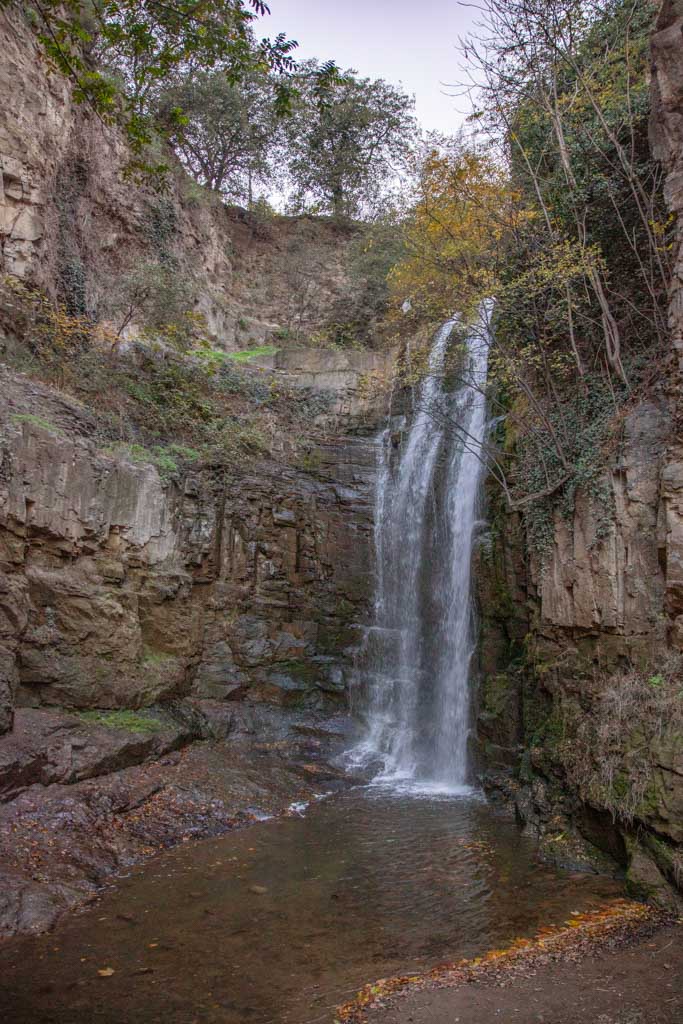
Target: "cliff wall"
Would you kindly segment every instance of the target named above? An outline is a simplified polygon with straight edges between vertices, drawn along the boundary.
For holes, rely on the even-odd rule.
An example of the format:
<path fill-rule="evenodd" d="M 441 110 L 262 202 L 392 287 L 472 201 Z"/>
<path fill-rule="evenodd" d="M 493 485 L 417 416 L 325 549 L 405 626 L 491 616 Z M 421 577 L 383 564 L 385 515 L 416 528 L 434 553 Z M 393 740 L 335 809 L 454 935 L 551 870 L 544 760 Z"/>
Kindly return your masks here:
<path fill-rule="evenodd" d="M 652 148 L 666 175 L 666 197 L 677 223 L 674 272 L 668 304 L 672 344 L 661 384 L 649 399 L 631 408 L 624 421 L 599 502 L 586 493 L 578 493 L 571 518 L 556 513 L 552 543 L 543 560 L 528 551 L 520 518 L 507 512 L 491 490 L 492 536 L 478 554 L 482 624 L 482 687 L 477 727 L 480 752 L 491 788 L 513 804 L 526 828 L 541 837 L 547 857 L 566 863 L 592 864 L 606 853 L 626 870 L 634 891 L 667 898 L 666 881 L 680 886 L 683 836 L 683 725 L 680 701 L 680 659 L 683 646 L 683 468 L 681 378 L 683 343 L 683 258 L 681 216 L 683 209 L 683 5 L 665 2 L 652 41 Z"/>
<path fill-rule="evenodd" d="M 3 55 L 0 82 L 3 111 L 0 121 L 0 271 L 34 283 L 72 309 L 104 320 L 111 315 L 112 300 L 126 275 L 147 264 L 173 261 L 179 277 L 190 289 L 196 313 L 201 313 L 217 346 L 229 350 L 267 341 L 277 332 L 313 333 L 350 291 L 347 250 L 358 229 L 323 219 L 255 217 L 238 208 L 224 206 L 216 196 L 195 185 L 166 153 L 172 169 L 161 191 L 138 185 L 125 173 L 130 157 L 118 131 L 101 123 L 85 106 L 74 105 L 68 81 L 58 74 L 49 72 L 28 24 L 19 14 L 0 11 L 0 34 Z"/>
<path fill-rule="evenodd" d="M 334 715 L 345 706 L 347 676 L 371 591 L 372 496 L 375 467 L 374 430 L 385 409 L 381 383 L 391 372 L 391 354 L 365 350 L 326 352 L 309 344 L 356 287 L 348 259 L 360 229 L 322 219 L 253 216 L 200 189 L 174 164 L 161 192 L 127 177 L 128 154 L 119 134 L 73 103 L 68 82 L 45 66 L 28 24 L 16 12 L 0 11 L 0 272 L 3 294 L 0 316 L 0 605 L 0 934 L 45 927 L 119 867 L 190 835 L 214 834 L 311 796 L 336 773 L 319 763 L 335 734 Z M 207 370 L 197 355 L 145 336 L 142 314 L 136 309 L 110 351 L 90 325 L 119 330 L 126 279 L 152 267 L 188 298 L 210 347 L 222 351 Z M 238 444 L 213 456 L 212 442 L 187 448 L 208 417 L 216 428 L 262 424 L 276 458 Z M 26 311 L 37 290 L 58 306 L 48 325 Z M 222 354 L 274 343 L 257 365 L 231 363 Z M 212 373 L 240 378 L 210 405 Z M 133 401 L 142 415 L 121 434 L 115 426 Z M 174 444 L 184 454 L 161 465 L 150 454 Z M 21 819 L 33 830 L 29 852 L 15 836 Z M 170 408 L 185 432 L 174 437 L 165 415 Z"/>
<path fill-rule="evenodd" d="M 131 708 L 179 697 L 322 704 L 341 700 L 344 688 L 343 652 L 352 642 L 349 629 L 369 592 L 369 496 L 374 468 L 373 447 L 359 438 L 336 436 L 364 416 L 366 429 L 378 412 L 359 392 L 359 381 L 387 372 L 387 357 L 369 352 L 336 353 L 330 368 L 324 352 L 300 347 L 350 289 L 348 250 L 359 229 L 313 218 L 257 217 L 221 204 L 174 165 L 160 193 L 126 175 L 129 156 L 119 134 L 73 102 L 69 83 L 46 67 L 28 23 L 16 12 L 0 11 L 1 66 L 0 75 L 0 273 L 63 303 L 68 313 L 101 322 L 113 317 L 111 299 L 126 276 L 148 265 L 171 267 L 176 281 L 189 286 L 194 311 L 201 314 L 214 346 L 227 352 L 279 339 L 278 367 L 255 372 L 325 395 L 329 402 L 303 458 L 308 470 L 262 460 L 226 468 L 182 469 L 163 480 L 156 468 L 108 451 L 98 428 L 98 412 L 29 376 L 3 369 L 0 443 L 1 693 L 0 730 L 12 726 L 12 705 Z M 16 366 L 28 361 L 26 337 L 15 337 L 9 313 L 0 347 Z M 135 314 L 123 335 L 136 334 Z M 288 336 L 296 335 L 297 348 L 287 352 Z"/>
<path fill-rule="evenodd" d="M 2 376 L 3 393 L 9 397 L 1 416 L 0 551 L 3 655 L 5 678 L 5 728 L 8 724 L 7 689 L 16 692 L 18 704 L 116 708 L 140 706 L 172 697 L 245 698 L 288 705 L 307 703 L 319 707 L 327 697 L 341 699 L 344 689 L 343 650 L 353 643 L 349 628 L 369 592 L 371 496 L 374 451 L 363 439 L 332 440 L 316 449 L 316 473 L 289 470 L 266 462 L 228 478 L 206 468 L 162 481 L 157 469 L 100 452 L 76 403 L 54 396 L 47 388 L 6 371 Z M 43 423 L 30 413 L 40 407 Z"/>
<path fill-rule="evenodd" d="M 119 134 L 73 103 L 69 83 L 46 67 L 28 24 L 16 13 L 0 12 L 3 60 L 0 72 L 0 272 L 63 302 L 68 312 L 100 322 L 111 316 L 111 297 L 124 276 L 148 264 L 171 266 L 176 280 L 190 284 L 195 311 L 202 314 L 215 347 L 230 352 L 277 338 L 283 350 L 272 370 L 274 389 L 283 381 L 324 394 L 329 401 L 304 455 L 308 470 L 262 460 L 226 468 L 182 469 L 163 480 L 156 468 L 106 451 L 95 410 L 7 367 L 2 376 L 0 519 L 2 638 L 1 729 L 11 727 L 12 705 L 134 708 L 176 696 L 321 705 L 343 699 L 343 651 L 352 643 L 349 628 L 368 594 L 370 493 L 374 463 L 373 447 L 359 438 L 335 436 L 335 431 L 377 414 L 358 390 L 361 379 L 386 372 L 387 358 L 371 353 L 335 353 L 331 368 L 323 352 L 300 347 L 350 289 L 347 250 L 359 229 L 313 218 L 256 218 L 200 190 L 174 165 L 161 193 L 126 177 L 128 154 Z M 16 337 L 5 316 L 4 354 L 26 358 L 26 338 Z M 296 334 L 297 348 L 287 353 L 288 335 Z M 134 317 L 125 332 L 136 333 Z"/>

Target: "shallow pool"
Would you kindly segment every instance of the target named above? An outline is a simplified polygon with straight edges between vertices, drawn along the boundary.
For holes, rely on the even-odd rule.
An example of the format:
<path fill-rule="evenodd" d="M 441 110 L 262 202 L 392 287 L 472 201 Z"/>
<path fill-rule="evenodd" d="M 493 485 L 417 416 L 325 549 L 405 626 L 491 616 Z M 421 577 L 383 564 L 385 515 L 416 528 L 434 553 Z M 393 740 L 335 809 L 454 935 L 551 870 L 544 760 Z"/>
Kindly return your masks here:
<path fill-rule="evenodd" d="M 70 918 L 51 935 L 15 941 L 0 948 L 0 1017 L 16 1024 L 109 1022 L 119 1024 L 187 1024 L 213 1022 L 224 1024 L 309 1024 L 332 1021 L 334 1007 L 352 995 L 364 982 L 507 944 L 514 937 L 532 935 L 541 925 L 560 924 L 573 911 L 585 911 L 620 893 L 618 885 L 609 879 L 559 873 L 535 862 L 533 842 L 521 836 L 512 821 L 475 796 L 454 798 L 417 797 L 364 786 L 324 799 L 301 815 L 265 822 L 223 838 L 190 844 L 164 854 L 124 879 L 92 909 Z"/>

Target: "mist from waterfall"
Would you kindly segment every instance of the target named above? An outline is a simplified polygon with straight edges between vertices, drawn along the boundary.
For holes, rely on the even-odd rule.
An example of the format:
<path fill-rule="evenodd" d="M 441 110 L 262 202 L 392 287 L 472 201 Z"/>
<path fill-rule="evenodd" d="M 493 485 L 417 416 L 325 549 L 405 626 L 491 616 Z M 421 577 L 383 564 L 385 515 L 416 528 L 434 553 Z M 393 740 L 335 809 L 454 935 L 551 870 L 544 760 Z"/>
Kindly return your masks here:
<path fill-rule="evenodd" d="M 456 319 L 448 321 L 436 333 L 408 432 L 396 452 L 391 428 L 381 436 L 375 514 L 376 588 L 373 626 L 369 629 L 359 667 L 359 687 L 355 702 L 365 732 L 353 755 L 357 760 L 379 764 L 379 780 L 432 792 L 465 792 L 468 782 L 468 738 L 470 727 L 470 668 L 476 640 L 471 592 L 471 556 L 477 521 L 483 466 L 482 446 L 486 428 L 485 388 L 488 362 L 490 304 L 484 303 L 476 323 L 465 330 Z"/>

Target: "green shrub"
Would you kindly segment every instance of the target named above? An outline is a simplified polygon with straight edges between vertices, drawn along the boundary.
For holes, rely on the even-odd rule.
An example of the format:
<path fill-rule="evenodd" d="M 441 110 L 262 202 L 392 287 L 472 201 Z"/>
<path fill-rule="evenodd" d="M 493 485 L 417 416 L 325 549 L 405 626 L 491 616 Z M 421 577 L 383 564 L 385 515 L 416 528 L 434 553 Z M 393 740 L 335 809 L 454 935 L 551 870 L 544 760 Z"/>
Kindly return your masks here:
<path fill-rule="evenodd" d="M 99 311 L 100 315 L 114 322 L 118 338 L 132 323 L 141 328 L 141 336 L 149 342 L 158 341 L 183 351 L 205 333 L 204 319 L 194 311 L 194 288 L 192 280 L 185 274 L 181 274 L 172 262 L 159 260 L 142 263 L 114 279 Z"/>
<path fill-rule="evenodd" d="M 600 692 L 590 709 L 579 716 L 561 751 L 561 758 L 568 771 L 569 778 L 594 805 L 607 808 L 615 817 L 629 822 L 654 810 L 657 804 L 656 774 L 661 745 L 679 744 L 683 735 L 683 661 L 679 655 L 667 652 L 657 666 L 657 674 L 635 669 L 602 680 Z"/>
<path fill-rule="evenodd" d="M 173 656 L 166 652 L 157 650 L 145 644 L 143 651 L 142 662 L 145 665 L 161 665 L 173 659 Z"/>
<path fill-rule="evenodd" d="M 21 341 L 11 359 L 30 374 L 76 396 L 95 413 L 89 425 L 104 451 L 124 455 L 133 462 L 154 465 L 165 479 L 181 471 L 183 464 L 204 462 L 237 471 L 270 451 L 271 438 L 277 437 L 280 458 L 294 458 L 300 445 L 306 444 L 315 418 L 329 409 L 330 395 L 292 387 L 269 373 L 256 372 L 242 363 L 261 354 L 271 354 L 276 346 L 262 346 L 231 355 L 202 344 L 188 353 L 152 350 L 149 345 L 133 341 L 124 349 L 104 346 L 100 328 L 85 319 L 72 317 L 39 293 L 14 282 L 0 281 L 0 324 L 9 317 Z M 57 432 L 57 427 L 28 413 L 25 420 Z"/>
<path fill-rule="evenodd" d="M 166 478 L 178 472 L 178 464 L 168 450 L 159 446 L 149 449 L 140 444 L 123 442 L 107 447 L 106 453 L 124 456 L 136 464 L 150 464 L 156 467 L 161 477 Z"/>
<path fill-rule="evenodd" d="M 143 221 L 143 230 L 161 262 L 166 263 L 173 263 L 173 258 L 169 249 L 178 231 L 176 210 L 172 200 L 161 196 L 155 201 L 148 204 Z"/>
<path fill-rule="evenodd" d="M 228 419 L 221 423 L 214 424 L 209 433 L 207 443 L 207 458 L 213 463 L 231 465 L 245 456 L 262 455 L 267 454 L 269 450 L 267 438 L 261 429 L 255 424 L 234 419 Z"/>
<path fill-rule="evenodd" d="M 227 353 L 227 357 L 235 362 L 242 363 L 247 363 L 259 357 L 275 355 L 279 349 L 273 345 L 263 345 L 254 348 Z"/>

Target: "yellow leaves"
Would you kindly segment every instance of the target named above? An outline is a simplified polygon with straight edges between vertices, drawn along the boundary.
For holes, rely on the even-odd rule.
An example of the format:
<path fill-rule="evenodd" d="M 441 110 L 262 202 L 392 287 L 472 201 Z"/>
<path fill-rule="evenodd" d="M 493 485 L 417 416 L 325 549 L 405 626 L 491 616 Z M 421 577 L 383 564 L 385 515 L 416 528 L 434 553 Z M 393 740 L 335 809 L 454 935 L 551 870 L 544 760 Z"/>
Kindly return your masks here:
<path fill-rule="evenodd" d="M 105 967 L 97 971 L 98 976 L 103 978 L 110 977 L 115 973 L 114 969 L 110 967 Z"/>
<path fill-rule="evenodd" d="M 442 152 L 432 150 L 425 158 L 421 169 L 418 197 L 406 235 L 407 256 L 393 269 L 389 277 L 390 287 L 399 305 L 408 297 L 417 311 L 439 318 L 452 313 L 455 307 L 462 311 L 496 289 L 500 241 L 517 222 L 516 197 L 510 189 L 503 171 L 489 158 L 474 150 L 459 148 Z"/>
<path fill-rule="evenodd" d="M 379 396 L 390 389 L 392 382 L 390 375 L 386 372 L 378 370 L 373 370 L 358 377 L 357 388 L 358 397 L 363 400 L 369 400 Z"/>
<path fill-rule="evenodd" d="M 43 292 L 8 276 L 2 280 L 3 303 L 9 296 L 13 297 L 12 307 L 18 320 L 23 320 L 29 324 L 34 338 L 44 350 L 53 351 L 55 355 L 67 353 L 88 343 L 93 336 L 93 323 L 88 317 L 71 315 L 63 304 L 55 304 Z"/>
<path fill-rule="evenodd" d="M 407 990 L 423 988 L 428 984 L 457 985 L 493 975 L 499 979 L 507 969 L 526 963 L 533 968 L 538 953 L 551 951 L 555 957 L 566 951 L 570 953 L 586 941 L 598 942 L 625 927 L 631 927 L 635 930 L 644 922 L 656 919 L 657 913 L 653 908 L 624 899 L 615 899 L 596 909 L 588 912 L 572 911 L 570 920 L 564 925 L 542 927 L 534 938 L 516 938 L 507 948 L 490 950 L 478 957 L 441 964 L 419 976 L 401 976 L 380 980 L 361 989 L 355 999 L 337 1008 L 337 1023 L 351 1024 L 365 1020 L 364 1011 L 380 1000 Z"/>

